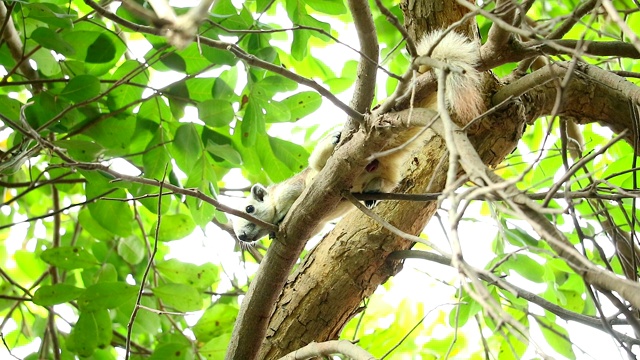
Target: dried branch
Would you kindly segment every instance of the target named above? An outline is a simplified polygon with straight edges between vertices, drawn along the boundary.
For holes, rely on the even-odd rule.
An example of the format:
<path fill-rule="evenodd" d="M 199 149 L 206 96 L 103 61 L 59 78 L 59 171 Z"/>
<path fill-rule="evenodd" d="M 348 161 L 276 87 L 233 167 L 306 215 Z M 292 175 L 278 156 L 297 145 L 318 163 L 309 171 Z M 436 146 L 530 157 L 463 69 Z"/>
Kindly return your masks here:
<path fill-rule="evenodd" d="M 523 219 L 527 220 L 532 227 L 571 268 L 588 282 L 604 289 L 617 292 L 634 306 L 640 309 L 640 284 L 626 279 L 621 279 L 615 274 L 598 267 L 577 251 L 567 239 L 540 211 L 537 205 L 525 196 L 513 185 L 496 194 L 504 200 L 510 203 L 514 211 Z M 501 178 L 483 168 L 482 161 L 473 148 L 467 137 L 462 133 L 454 131 L 454 141 L 459 150 L 467 154 L 461 158 L 461 164 L 465 171 L 476 183 L 490 185 L 503 182 Z M 432 128 L 439 134 L 443 134 L 444 130 L 436 123 Z"/>

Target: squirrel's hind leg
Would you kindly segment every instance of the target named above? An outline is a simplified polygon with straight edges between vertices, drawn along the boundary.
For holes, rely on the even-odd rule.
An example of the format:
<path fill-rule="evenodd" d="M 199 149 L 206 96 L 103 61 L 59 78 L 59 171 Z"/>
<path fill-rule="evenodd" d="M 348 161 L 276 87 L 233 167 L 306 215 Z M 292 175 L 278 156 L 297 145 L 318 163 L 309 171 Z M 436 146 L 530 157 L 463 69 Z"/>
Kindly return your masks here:
<path fill-rule="evenodd" d="M 334 132 L 320 140 L 311 154 L 308 161 L 311 168 L 318 172 L 325 166 L 327 161 L 332 154 L 336 146 L 339 142 L 341 133 L 339 132 Z"/>

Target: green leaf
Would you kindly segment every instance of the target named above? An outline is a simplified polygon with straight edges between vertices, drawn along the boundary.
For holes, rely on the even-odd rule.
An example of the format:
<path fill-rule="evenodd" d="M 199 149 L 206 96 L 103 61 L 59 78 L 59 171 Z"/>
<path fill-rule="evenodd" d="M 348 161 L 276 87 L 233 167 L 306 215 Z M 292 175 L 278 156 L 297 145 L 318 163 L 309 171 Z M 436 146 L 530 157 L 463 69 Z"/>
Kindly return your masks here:
<path fill-rule="evenodd" d="M 62 283 L 52 285 L 43 285 L 36 291 L 32 299 L 35 304 L 42 306 L 50 306 L 65 303 L 77 298 L 86 290 L 74 286 Z"/>
<path fill-rule="evenodd" d="M 202 71 L 206 68 L 212 65 L 210 61 L 205 57 L 203 55 L 202 51 L 203 47 L 199 44 L 197 42 L 193 42 L 188 46 L 184 49 L 180 50 L 176 52 L 185 62 L 186 67 L 185 70 L 186 73 L 197 73 Z M 232 56 L 227 56 L 228 59 L 233 59 L 233 55 L 230 53 L 228 54 Z"/>
<path fill-rule="evenodd" d="M 171 70 L 184 73 L 187 67 L 186 62 L 180 55 L 175 52 L 169 52 L 163 54 L 160 58 L 160 62 L 152 66 L 155 69 L 161 71 Z M 155 49 L 150 50 L 155 53 L 157 50 Z M 154 55 L 147 55 L 148 57 Z"/>
<path fill-rule="evenodd" d="M 67 29 L 72 27 L 72 19 L 74 16 L 66 14 L 66 12 L 53 4 L 47 3 L 27 3 L 23 5 L 28 11 L 26 17 L 40 21 L 57 28 L 63 28 Z"/>
<path fill-rule="evenodd" d="M 146 178 L 161 180 L 167 176 L 172 169 L 171 164 L 171 158 L 165 144 L 168 142 L 168 135 L 163 128 L 159 128 L 157 132 L 147 146 L 143 155 L 144 173 Z"/>
<path fill-rule="evenodd" d="M 448 317 L 449 324 L 452 328 L 456 328 L 464 326 L 467 322 L 469 318 L 475 315 L 482 310 L 482 306 L 476 301 L 472 297 L 465 293 L 461 299 L 459 304 L 457 305 L 457 309 L 449 312 L 449 319 Z"/>
<path fill-rule="evenodd" d="M 284 163 L 277 158 L 271 146 L 271 138 L 265 137 L 258 138 L 257 149 L 258 154 L 262 166 L 269 177 L 274 182 L 279 182 L 285 180 L 299 170 L 292 170 Z M 280 155 L 285 155 L 288 151 L 283 151 Z M 278 140 L 278 145 L 283 145 Z M 290 158 L 289 160 L 294 160 Z"/>
<path fill-rule="evenodd" d="M 233 87 L 229 84 L 236 84 L 238 80 L 237 75 L 237 68 L 233 67 L 232 69 L 222 72 L 215 80 L 214 85 L 212 91 L 212 98 L 220 100 L 232 101 L 236 100 L 238 96 L 235 94 Z"/>
<path fill-rule="evenodd" d="M 145 253 L 145 248 L 144 243 L 141 239 L 136 236 L 130 236 L 123 238 L 118 242 L 117 251 L 120 256 L 129 264 L 135 265 L 141 262 L 144 257 Z"/>
<path fill-rule="evenodd" d="M 216 337 L 209 341 L 201 348 L 200 347 L 199 353 L 207 359 L 213 360 L 224 359 L 228 346 L 229 342 L 231 338 L 231 334 L 229 333 Z"/>
<path fill-rule="evenodd" d="M 279 92 L 284 92 L 296 90 L 298 83 L 292 80 L 286 78 L 282 76 L 268 76 L 255 84 L 252 90 L 252 95 L 257 97 L 261 100 L 270 100 L 273 96 L 275 94 Z"/>
<path fill-rule="evenodd" d="M 199 266 L 194 264 L 182 262 L 176 259 L 171 259 L 157 264 L 156 268 L 165 278 L 174 283 L 190 285 L 198 289 L 203 290 L 210 288 L 214 282 L 219 280 L 218 268 L 210 262 Z"/>
<path fill-rule="evenodd" d="M 576 357 L 573 349 L 573 345 L 568 334 L 567 330 L 558 325 L 555 321 L 548 318 L 550 317 L 555 318 L 555 316 L 548 315 L 546 318 L 535 316 L 536 321 L 540 324 L 540 330 L 550 346 L 557 352 L 567 359 L 575 359 Z"/>
<path fill-rule="evenodd" d="M 273 154 L 293 172 L 301 172 L 307 165 L 309 155 L 305 149 L 301 146 L 291 142 L 282 140 L 274 137 L 269 137 L 269 143 L 273 152 Z"/>
<path fill-rule="evenodd" d="M 225 160 L 235 165 L 242 165 L 242 159 L 240 153 L 231 145 L 227 144 L 219 145 L 215 144 L 210 141 L 208 141 L 206 146 L 206 150 L 212 154 Z"/>
<path fill-rule="evenodd" d="M 157 186 L 138 184 L 133 184 L 131 191 L 132 196 L 141 197 L 138 201 L 143 204 L 146 209 L 153 213 L 157 215 L 158 211 L 158 205 L 159 199 L 158 195 L 160 188 Z M 167 213 L 171 207 L 175 199 L 174 197 L 165 194 L 162 198 L 160 213 L 163 214 Z M 167 194 L 166 188 L 163 188 L 163 193 Z"/>
<path fill-rule="evenodd" d="M 202 155 L 203 147 L 197 130 L 194 124 L 188 123 L 180 126 L 176 131 L 173 143 L 172 144 L 172 153 L 176 162 L 180 168 L 182 170 L 187 173 L 191 172 L 198 158 Z"/>
<path fill-rule="evenodd" d="M 53 50 L 61 54 L 66 56 L 75 54 L 75 50 L 73 46 L 67 42 L 56 32 L 46 27 L 39 27 L 31 33 L 31 38 L 39 44 L 45 48 Z"/>
<path fill-rule="evenodd" d="M 62 38 L 68 43 L 73 44 L 75 50 L 75 54 L 69 55 L 65 65 L 74 67 L 73 71 L 77 74 L 83 73 L 87 73 L 99 76 L 110 72 L 115 64 L 120 60 L 126 49 L 126 47 L 116 34 L 108 31 L 96 24 L 89 22 L 79 22 L 74 25 L 73 31 L 66 31 L 61 33 Z"/>
<path fill-rule="evenodd" d="M 88 287 L 78 300 L 78 305 L 82 311 L 93 311 L 101 309 L 110 309 L 118 307 L 127 301 L 135 297 L 139 289 L 136 287 L 123 282 L 101 282 Z"/>
<path fill-rule="evenodd" d="M 525 231 L 519 228 L 512 229 L 507 226 L 506 222 L 503 221 L 504 226 L 502 231 L 506 237 L 507 240 L 512 244 L 516 246 L 526 246 L 539 247 L 539 239 L 534 238 Z"/>
<path fill-rule="evenodd" d="M 92 355 L 98 345 L 98 330 L 95 315 L 93 312 L 81 312 L 75 325 L 71 328 L 71 332 L 67 340 L 67 346 L 69 350 L 74 352 L 81 356 L 87 357 Z"/>
<path fill-rule="evenodd" d="M 127 202 L 124 201 L 126 194 L 124 190 L 117 189 L 108 195 L 111 200 L 99 200 L 93 203 L 87 205 L 92 216 L 100 226 L 120 236 L 125 237 L 129 236 L 132 232 L 133 214 Z M 92 198 L 95 193 L 90 182 L 86 185 L 87 198 Z M 123 199 L 122 201 L 116 199 Z"/>
<path fill-rule="evenodd" d="M 291 54 L 294 59 L 298 61 L 302 61 L 308 56 L 309 48 L 310 31 L 304 30 L 295 31 L 293 35 L 293 41 L 291 47 Z"/>
<path fill-rule="evenodd" d="M 158 232 L 158 240 L 164 242 L 182 239 L 192 233 L 196 226 L 196 225 L 191 217 L 185 214 L 177 214 L 173 215 L 163 215 L 160 222 L 160 228 Z M 154 223 L 152 234 L 155 234 L 156 225 Z"/>
<path fill-rule="evenodd" d="M 147 359 L 152 360 L 188 360 L 194 358 L 191 350 L 188 344 L 179 343 L 175 342 L 170 343 L 162 344 L 156 347 L 152 355 Z"/>
<path fill-rule="evenodd" d="M 100 93 L 100 82 L 97 77 L 90 75 L 78 75 L 70 80 L 67 85 L 59 95 L 73 102 L 80 102 L 91 99 Z"/>
<path fill-rule="evenodd" d="M 213 168 L 209 162 L 209 158 L 203 155 L 199 160 L 198 165 L 194 169 L 187 179 L 185 186 L 191 188 L 196 188 L 209 197 L 216 198 L 218 192 L 217 183 L 217 176 Z M 214 206 L 203 200 L 193 197 L 187 197 L 186 202 L 194 223 L 203 228 L 211 221 L 216 211 Z"/>
<path fill-rule="evenodd" d="M 99 265 L 99 263 L 93 255 L 83 248 L 76 246 L 64 246 L 60 247 L 44 250 L 40 256 L 42 260 L 49 264 L 57 267 L 61 269 L 68 270 L 80 268 L 90 268 Z"/>
<path fill-rule="evenodd" d="M 64 149 L 66 149 L 73 158 L 78 161 L 84 161 L 88 162 L 93 161 L 105 152 L 104 147 L 92 141 L 76 140 L 62 140 L 58 141 L 55 141 L 54 144 Z"/>
<path fill-rule="evenodd" d="M 105 309 L 92 312 L 93 313 L 96 326 L 97 340 L 97 347 L 100 349 L 104 349 L 110 346 L 113 335 L 112 322 L 110 315 L 108 310 Z"/>
<path fill-rule="evenodd" d="M 181 284 L 169 283 L 171 284 L 164 284 L 152 289 L 153 293 L 162 300 L 164 304 L 174 308 L 179 311 L 183 312 L 196 311 L 201 309 L 203 305 L 202 299 L 198 291 L 192 286 Z"/>
<path fill-rule="evenodd" d="M 108 311 L 105 309 L 91 312 L 81 312 L 77 321 L 67 339 L 67 348 L 71 351 L 75 352 L 79 355 L 85 357 L 93 355 L 96 349 L 104 349 L 110 345 L 113 335 L 111 318 Z"/>
<path fill-rule="evenodd" d="M 117 271 L 114 265 L 110 263 L 105 263 L 97 271 L 94 276 L 94 281 L 89 283 L 110 282 L 116 282 L 118 277 Z M 83 271 L 86 272 L 87 270 Z"/>
<path fill-rule="evenodd" d="M 216 304 L 205 311 L 203 315 L 193 327 L 192 330 L 199 342 L 207 342 L 214 338 L 226 333 L 230 333 L 232 329 L 239 311 L 237 307 L 227 304 Z"/>
<path fill-rule="evenodd" d="M 238 58 L 234 56 L 231 52 L 223 50 L 208 46 L 200 48 L 202 49 L 202 55 L 204 58 L 212 63 L 220 65 L 228 65 L 233 66 L 238 62 Z"/>
<path fill-rule="evenodd" d="M 316 92 L 309 91 L 307 92 L 302 92 L 291 96 L 281 101 L 281 104 L 287 106 L 290 112 L 291 116 L 287 121 L 297 121 L 310 114 L 316 111 L 322 105 L 322 97 Z"/>
<path fill-rule="evenodd" d="M 85 230 L 92 236 L 99 240 L 107 241 L 113 239 L 115 235 L 100 225 L 93 217 L 90 212 L 87 208 L 83 208 L 79 213 L 78 218 L 81 226 Z"/>
<path fill-rule="evenodd" d="M 227 101 L 215 99 L 211 99 L 198 103 L 197 107 L 199 114 L 199 118 L 207 125 L 213 127 L 218 127 L 227 126 L 234 118 L 235 113 L 231 103 Z"/>
<path fill-rule="evenodd" d="M 45 271 L 47 271 L 48 266 L 41 260 L 40 256 L 32 251 L 24 250 L 21 249 L 16 251 L 13 255 L 15 262 L 20 270 L 27 276 L 33 279 L 38 278 Z"/>
<path fill-rule="evenodd" d="M 0 95 L 0 106 L 2 109 L 2 114 L 6 117 L 16 122 L 20 120 L 20 108 L 22 107 L 22 103 L 20 101 L 16 100 L 4 95 Z M 5 125 L 10 125 L 9 123 Z"/>
<path fill-rule="evenodd" d="M 113 38 L 102 33 L 98 35 L 94 42 L 89 45 L 86 56 L 84 60 L 89 63 L 108 63 L 112 61 L 116 58 L 116 47 L 114 43 Z"/>
<path fill-rule="evenodd" d="M 290 121 L 291 117 L 292 117 L 288 107 L 287 106 L 276 101 L 271 100 L 266 102 L 261 102 L 260 104 L 264 110 L 265 116 L 265 122 L 270 123 L 281 122 L 285 122 Z"/>
<path fill-rule="evenodd" d="M 345 14 L 347 11 L 343 0 L 305 0 L 305 3 L 313 9 L 317 11 L 325 14 L 334 15 L 338 15 Z"/>
<path fill-rule="evenodd" d="M 323 82 L 330 88 L 328 89 L 335 95 L 343 92 L 350 88 L 353 83 L 353 79 L 339 77 L 341 78 L 331 78 Z M 397 82 L 397 80 L 391 78 L 389 79 Z"/>
<path fill-rule="evenodd" d="M 525 278 L 531 281 L 539 283 L 544 283 L 544 278 L 545 268 L 537 261 L 526 255 L 520 254 L 515 254 L 510 257 L 502 266 L 503 268 L 512 269 Z"/>
<path fill-rule="evenodd" d="M 250 147 L 254 146 L 259 135 L 265 134 L 264 132 L 259 130 L 264 129 L 264 116 L 258 104 L 254 101 L 250 100 L 247 104 L 243 118 L 240 124 L 240 131 L 242 144 L 246 147 Z"/>
<path fill-rule="evenodd" d="M 130 154 L 129 147 L 131 144 L 131 140 L 136 130 L 136 122 L 133 115 L 124 115 L 120 116 L 113 116 L 103 120 L 95 124 L 83 132 L 92 138 L 105 149 L 108 155 L 126 155 Z"/>
<path fill-rule="evenodd" d="M 203 102 L 212 99 L 219 99 L 212 96 L 212 91 L 216 78 L 194 78 L 186 81 L 186 86 L 188 90 L 191 100 L 198 102 Z"/>
<path fill-rule="evenodd" d="M 141 71 L 145 66 L 134 60 L 127 60 L 119 66 L 109 79 L 124 83 L 119 84 L 108 93 L 108 106 L 113 111 L 118 110 L 133 103 L 141 98 L 144 90 L 143 86 L 147 84 L 149 80 L 149 74 L 148 70 Z M 155 101 L 149 101 L 144 104 L 151 104 Z M 125 79 L 129 80 L 123 82 Z"/>
<path fill-rule="evenodd" d="M 522 359 L 522 356 L 526 350 L 528 345 L 520 340 L 522 337 L 517 337 L 509 332 L 507 336 L 501 335 L 499 352 L 501 360 L 518 360 Z"/>
<path fill-rule="evenodd" d="M 149 311 L 138 311 L 133 327 L 133 334 L 147 334 L 152 336 L 157 334 L 162 331 L 162 327 L 161 318 L 164 316 L 157 313 Z M 141 305 L 145 306 L 149 308 L 153 308 L 157 306 L 157 299 L 154 297 L 141 297 Z M 117 309 L 118 315 L 122 316 L 126 319 L 130 319 L 131 309 L 126 303 L 121 308 Z"/>

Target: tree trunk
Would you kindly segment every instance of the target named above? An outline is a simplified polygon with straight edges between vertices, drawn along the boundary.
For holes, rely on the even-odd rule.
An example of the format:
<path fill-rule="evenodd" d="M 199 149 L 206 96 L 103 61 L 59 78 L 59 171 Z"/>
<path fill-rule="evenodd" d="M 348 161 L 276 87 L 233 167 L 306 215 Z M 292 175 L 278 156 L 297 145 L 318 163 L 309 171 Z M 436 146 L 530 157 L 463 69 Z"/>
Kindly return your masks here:
<path fill-rule="evenodd" d="M 259 359 L 276 359 L 313 341 L 324 341 L 337 338 L 345 324 L 358 312 L 363 300 L 374 292 L 378 286 L 402 269 L 401 262 L 386 260 L 392 252 L 411 248 L 413 243 L 392 234 L 375 221 L 358 211 L 353 211 L 342 219 L 330 233 L 307 256 L 304 261 L 291 276 L 276 305 L 276 309 L 270 321 L 267 338 L 260 351 Z M 500 113 L 499 117 L 484 120 L 472 128 L 470 136 L 486 164 L 497 165 L 514 149 L 521 135 L 524 119 L 514 114 L 523 113 L 514 107 Z M 442 191 L 446 180 L 446 146 L 443 139 L 434 137 L 410 165 L 407 176 L 396 191 L 406 193 L 421 193 Z M 428 24 L 439 24 L 430 28 L 445 27 L 463 16 L 463 8 L 444 2 L 421 1 L 402 4 L 410 33 L 415 35 L 425 33 Z M 387 201 L 379 204 L 374 211 L 395 226 L 410 234 L 418 235 L 438 208 L 436 203 Z M 476 26 L 469 21 L 464 23 L 469 33 Z"/>

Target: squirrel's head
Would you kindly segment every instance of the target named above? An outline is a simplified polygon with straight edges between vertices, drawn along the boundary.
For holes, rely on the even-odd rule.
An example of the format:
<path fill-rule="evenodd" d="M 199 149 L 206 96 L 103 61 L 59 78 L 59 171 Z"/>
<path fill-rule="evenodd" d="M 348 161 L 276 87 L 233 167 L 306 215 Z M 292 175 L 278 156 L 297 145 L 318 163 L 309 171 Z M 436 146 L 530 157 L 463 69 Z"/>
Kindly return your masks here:
<path fill-rule="evenodd" d="M 259 219 L 269 223 L 273 223 L 277 222 L 276 215 L 276 208 L 271 199 L 267 188 L 260 184 L 256 184 L 251 187 L 250 195 L 245 200 L 241 210 Z M 260 239 L 270 232 L 245 219 L 236 217 L 233 222 L 233 227 L 236 237 L 243 242 L 253 242 Z"/>

